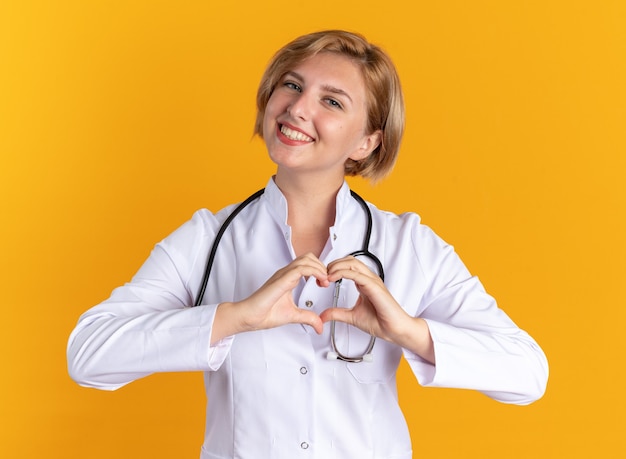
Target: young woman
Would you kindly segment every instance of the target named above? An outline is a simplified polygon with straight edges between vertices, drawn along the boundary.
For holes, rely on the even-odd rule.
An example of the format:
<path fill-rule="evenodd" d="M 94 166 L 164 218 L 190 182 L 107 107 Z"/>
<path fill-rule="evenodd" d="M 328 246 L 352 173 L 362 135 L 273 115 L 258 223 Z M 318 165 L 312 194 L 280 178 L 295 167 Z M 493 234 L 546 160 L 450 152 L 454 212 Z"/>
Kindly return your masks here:
<path fill-rule="evenodd" d="M 341 31 L 327 31 L 302 36 L 280 49 L 269 65 L 258 88 L 256 133 L 262 137 L 277 168 L 263 192 L 241 208 L 233 205 L 215 214 L 203 210 L 158 245 L 130 283 L 115 290 L 109 299 L 83 314 L 68 343 L 69 374 L 81 385 L 112 390 L 156 371 L 204 371 L 208 404 L 202 458 L 412 458 L 410 437 L 397 400 L 395 374 L 403 354 L 421 385 L 473 389 L 505 403 L 528 404 L 544 394 L 548 371 L 545 356 L 535 341 L 510 320 L 453 251 L 413 214 L 393 215 L 362 201 L 348 189 L 345 175 L 360 175 L 377 181 L 393 168 L 403 131 L 404 113 L 401 89 L 395 68 L 385 53 L 358 35 Z"/>

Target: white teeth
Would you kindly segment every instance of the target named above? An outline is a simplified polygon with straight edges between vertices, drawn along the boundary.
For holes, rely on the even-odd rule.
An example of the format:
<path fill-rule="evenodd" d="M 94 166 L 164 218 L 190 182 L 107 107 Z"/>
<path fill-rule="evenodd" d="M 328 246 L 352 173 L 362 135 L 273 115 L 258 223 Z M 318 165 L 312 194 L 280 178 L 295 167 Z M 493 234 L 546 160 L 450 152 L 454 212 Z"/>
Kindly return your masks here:
<path fill-rule="evenodd" d="M 287 137 L 291 140 L 302 141 L 311 141 L 314 140 L 310 137 L 298 131 L 293 130 L 283 125 L 281 125 L 280 131 Z"/>

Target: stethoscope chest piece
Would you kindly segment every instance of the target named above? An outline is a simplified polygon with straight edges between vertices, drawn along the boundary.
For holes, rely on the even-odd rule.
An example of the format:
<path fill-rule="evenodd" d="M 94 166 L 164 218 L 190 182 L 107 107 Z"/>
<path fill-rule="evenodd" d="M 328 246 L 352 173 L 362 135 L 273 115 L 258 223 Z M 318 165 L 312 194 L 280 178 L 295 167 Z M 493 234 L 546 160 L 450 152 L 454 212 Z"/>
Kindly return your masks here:
<path fill-rule="evenodd" d="M 332 350 L 328 352 L 326 356 L 328 360 L 339 360 L 350 363 L 373 362 L 373 356 L 372 352 L 376 339 L 375 335 L 370 335 L 370 340 L 364 352 L 359 356 L 349 356 L 341 353 L 338 349 L 336 341 L 336 321 L 330 321 L 330 338 Z M 356 251 L 350 254 L 350 256 L 357 257 L 366 257 L 372 261 L 375 265 L 379 275 L 384 282 L 384 273 L 381 261 L 365 247 L 363 250 Z M 342 281 L 341 279 L 336 282 L 333 297 L 333 301 L 332 305 L 334 308 L 338 306 Z M 369 236 L 367 241 L 369 246 Z"/>

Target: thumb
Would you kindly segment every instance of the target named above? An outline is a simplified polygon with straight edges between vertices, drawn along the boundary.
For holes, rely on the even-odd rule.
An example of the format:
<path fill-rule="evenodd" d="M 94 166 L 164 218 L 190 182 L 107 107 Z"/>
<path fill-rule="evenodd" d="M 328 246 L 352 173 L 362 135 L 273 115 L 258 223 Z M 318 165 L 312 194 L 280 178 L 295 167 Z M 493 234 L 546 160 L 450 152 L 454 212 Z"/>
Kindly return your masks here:
<path fill-rule="evenodd" d="M 342 308 L 328 308 L 321 313 L 320 317 L 323 323 L 326 323 L 332 321 L 337 321 L 352 324 L 352 309 Z"/>
<path fill-rule="evenodd" d="M 297 309 L 295 320 L 298 324 L 299 323 L 311 326 L 316 332 L 318 334 L 322 334 L 323 330 L 323 323 L 322 319 L 318 315 L 311 311 Z"/>

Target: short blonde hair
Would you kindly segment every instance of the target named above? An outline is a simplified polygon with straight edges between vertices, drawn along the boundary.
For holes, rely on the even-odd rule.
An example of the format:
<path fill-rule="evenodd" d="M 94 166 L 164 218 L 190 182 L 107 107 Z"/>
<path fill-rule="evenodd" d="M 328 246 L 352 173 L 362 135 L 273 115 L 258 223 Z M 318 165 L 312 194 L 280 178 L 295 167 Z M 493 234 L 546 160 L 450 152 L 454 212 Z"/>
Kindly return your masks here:
<path fill-rule="evenodd" d="M 382 132 L 380 145 L 366 158 L 359 161 L 347 160 L 345 166 L 345 174 L 349 176 L 361 176 L 375 182 L 386 176 L 392 169 L 396 161 L 404 129 L 405 120 L 403 96 L 398 75 L 393 63 L 387 54 L 377 46 L 369 43 L 364 37 L 358 34 L 339 30 L 327 30 L 304 35 L 287 44 L 276 53 L 268 65 L 262 78 L 257 93 L 257 114 L 254 133 L 263 138 L 263 120 L 268 101 L 278 83 L 285 74 L 296 67 L 305 60 L 321 52 L 330 52 L 346 56 L 356 63 L 361 70 L 367 94 L 367 130 L 369 134 L 378 130 Z"/>

